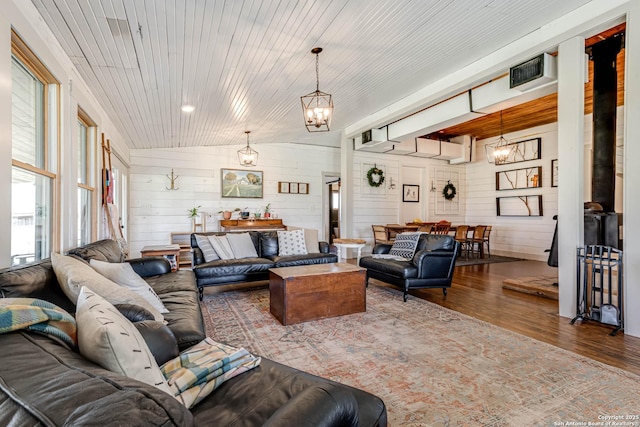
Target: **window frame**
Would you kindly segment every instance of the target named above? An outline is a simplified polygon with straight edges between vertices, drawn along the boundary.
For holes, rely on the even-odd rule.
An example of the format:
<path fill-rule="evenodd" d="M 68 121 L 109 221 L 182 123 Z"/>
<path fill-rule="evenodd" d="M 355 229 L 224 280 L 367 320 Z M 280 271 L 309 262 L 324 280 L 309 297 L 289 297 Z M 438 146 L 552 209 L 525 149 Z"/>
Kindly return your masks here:
<path fill-rule="evenodd" d="M 82 108 L 78 107 L 78 114 L 77 121 L 85 127 L 86 139 L 86 157 L 84 160 L 86 179 L 87 183 L 77 182 L 78 189 L 89 191 L 90 197 L 89 203 L 91 207 L 90 225 L 90 240 L 95 241 L 97 237 L 97 216 L 96 201 L 97 195 L 95 183 L 95 176 L 94 172 L 96 169 L 95 155 L 97 148 L 97 125 Z M 78 197 L 77 204 L 81 203 L 80 197 Z M 79 226 L 80 218 L 77 218 Z M 81 236 L 77 236 L 79 242 Z"/>
<path fill-rule="evenodd" d="M 60 83 L 44 64 L 20 37 L 13 28 L 11 34 L 11 60 L 17 60 L 29 73 L 43 85 L 42 113 L 43 117 L 42 129 L 43 137 L 43 160 L 42 168 L 16 159 L 12 157 L 12 168 L 24 170 L 51 179 L 51 217 L 49 243 L 49 253 L 53 253 L 60 244 L 60 225 L 58 220 L 60 211 L 60 181 L 56 172 L 60 170 L 60 119 L 61 115 L 60 108 Z"/>

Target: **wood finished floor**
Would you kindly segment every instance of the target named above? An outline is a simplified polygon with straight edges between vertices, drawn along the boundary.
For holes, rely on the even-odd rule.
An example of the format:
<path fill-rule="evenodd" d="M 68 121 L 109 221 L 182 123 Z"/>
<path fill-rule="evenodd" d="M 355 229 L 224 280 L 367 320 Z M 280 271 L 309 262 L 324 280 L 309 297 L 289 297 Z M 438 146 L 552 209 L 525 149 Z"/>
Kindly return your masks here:
<path fill-rule="evenodd" d="M 502 289 L 502 281 L 507 278 L 514 278 L 547 274 L 557 274 L 557 269 L 550 267 L 545 262 L 533 261 L 517 261 L 512 262 L 456 267 L 452 286 L 445 297 L 440 289 L 411 291 L 412 295 L 507 329 L 602 362 L 640 375 L 640 338 L 633 337 L 620 333 L 613 337 L 608 335 L 613 328 L 594 322 L 578 322 L 571 326 L 570 319 L 558 316 L 558 302 L 547 298 Z"/>

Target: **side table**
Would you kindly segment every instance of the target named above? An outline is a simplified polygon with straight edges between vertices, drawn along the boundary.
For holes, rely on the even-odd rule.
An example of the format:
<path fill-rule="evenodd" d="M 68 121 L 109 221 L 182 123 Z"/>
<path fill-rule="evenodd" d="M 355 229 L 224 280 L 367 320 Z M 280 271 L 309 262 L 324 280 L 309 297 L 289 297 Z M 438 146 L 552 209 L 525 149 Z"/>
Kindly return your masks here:
<path fill-rule="evenodd" d="M 178 244 L 171 244 L 167 245 L 154 245 L 146 246 L 141 249 L 141 257 L 147 257 L 162 256 L 166 258 L 171 264 L 172 271 L 176 271 L 179 269 L 180 261 L 179 263 L 180 245 Z"/>
<path fill-rule="evenodd" d="M 359 261 L 361 257 L 361 250 L 365 245 L 366 241 L 362 239 L 337 238 L 333 240 L 333 244 L 336 246 L 337 250 L 338 262 L 341 262 L 341 260 L 346 259 L 346 250 L 350 248 L 353 249 L 357 249 L 357 265 L 359 265 Z"/>

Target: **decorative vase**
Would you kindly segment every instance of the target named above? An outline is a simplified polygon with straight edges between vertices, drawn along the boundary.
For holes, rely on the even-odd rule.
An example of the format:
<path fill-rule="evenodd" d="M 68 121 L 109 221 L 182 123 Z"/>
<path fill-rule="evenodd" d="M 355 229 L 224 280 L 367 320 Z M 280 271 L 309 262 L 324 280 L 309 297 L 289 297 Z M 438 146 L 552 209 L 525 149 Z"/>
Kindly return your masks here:
<path fill-rule="evenodd" d="M 232 213 L 231 211 L 224 211 L 223 214 L 223 218 L 224 220 L 228 220 L 231 219 Z"/>

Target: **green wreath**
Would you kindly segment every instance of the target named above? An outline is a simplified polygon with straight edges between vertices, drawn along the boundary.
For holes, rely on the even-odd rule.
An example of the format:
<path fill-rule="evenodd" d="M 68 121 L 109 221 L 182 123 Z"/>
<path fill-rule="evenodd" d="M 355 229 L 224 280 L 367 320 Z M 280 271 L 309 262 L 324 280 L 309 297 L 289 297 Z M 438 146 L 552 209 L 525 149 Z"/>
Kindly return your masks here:
<path fill-rule="evenodd" d="M 456 187 L 449 181 L 448 180 L 448 184 L 444 187 L 442 192 L 443 196 L 446 200 L 451 200 L 456 197 L 457 192 Z"/>
<path fill-rule="evenodd" d="M 375 166 L 370 169 L 367 173 L 368 184 L 373 187 L 378 187 L 382 185 L 384 181 L 384 178 L 383 171 Z M 380 177 L 377 183 L 374 181 L 372 175 L 377 175 Z"/>

